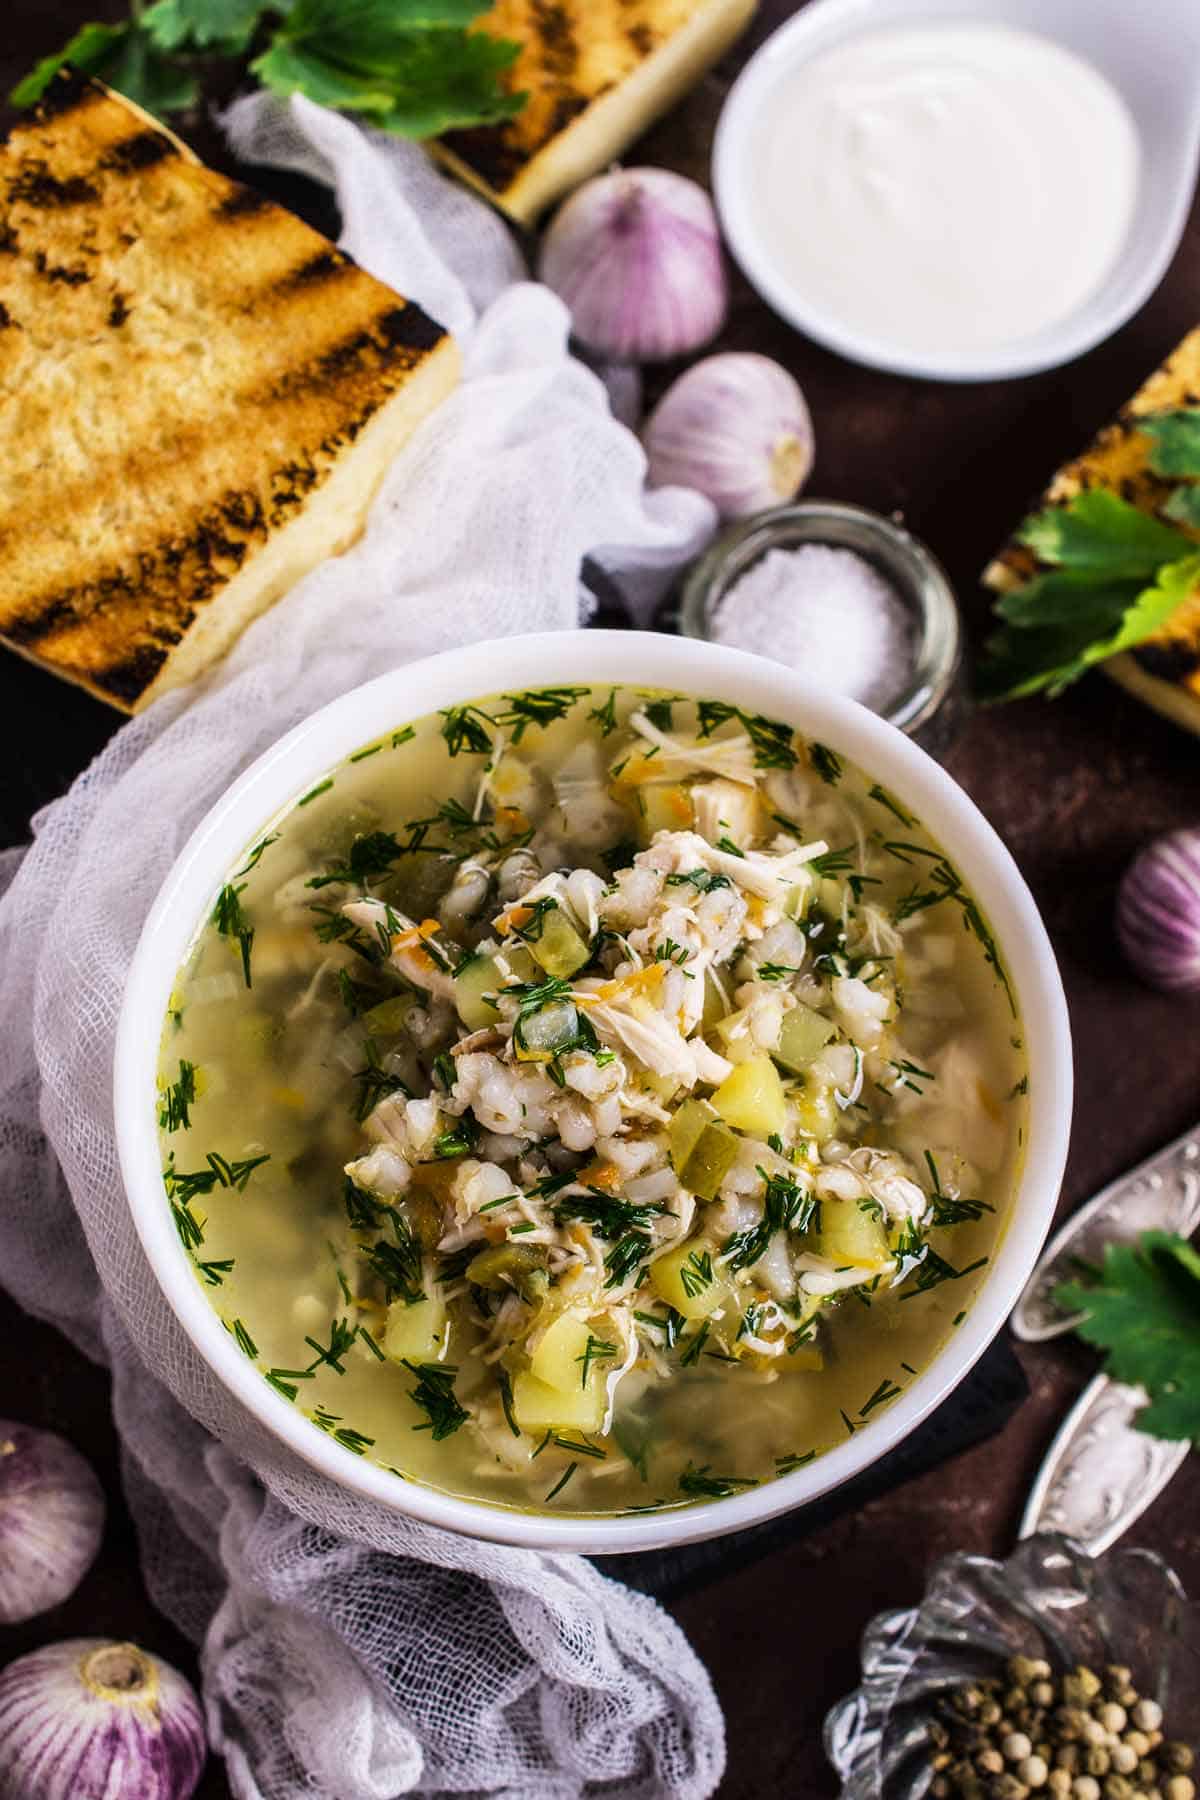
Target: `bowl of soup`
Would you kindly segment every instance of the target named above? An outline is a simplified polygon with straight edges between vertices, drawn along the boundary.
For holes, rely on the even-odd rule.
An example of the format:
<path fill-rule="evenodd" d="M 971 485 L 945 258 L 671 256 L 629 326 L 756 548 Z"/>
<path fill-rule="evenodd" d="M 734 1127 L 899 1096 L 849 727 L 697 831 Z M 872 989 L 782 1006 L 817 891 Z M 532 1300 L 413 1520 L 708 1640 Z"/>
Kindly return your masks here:
<path fill-rule="evenodd" d="M 192 835 L 149 916 L 130 974 L 116 1057 L 116 1120 L 126 1189 L 143 1245 L 170 1305 L 219 1380 L 278 1438 L 341 1485 L 428 1521 L 497 1541 L 602 1554 L 694 1539 L 752 1525 L 838 1486 L 896 1445 L 960 1381 L 1001 1326 L 1030 1272 L 1056 1202 L 1069 1130 L 1072 1063 L 1062 987 L 1040 917 L 1007 851 L 969 799 L 926 754 L 876 717 L 761 658 L 663 636 L 594 631 L 486 643 L 391 672 L 313 715 L 245 773 Z"/>

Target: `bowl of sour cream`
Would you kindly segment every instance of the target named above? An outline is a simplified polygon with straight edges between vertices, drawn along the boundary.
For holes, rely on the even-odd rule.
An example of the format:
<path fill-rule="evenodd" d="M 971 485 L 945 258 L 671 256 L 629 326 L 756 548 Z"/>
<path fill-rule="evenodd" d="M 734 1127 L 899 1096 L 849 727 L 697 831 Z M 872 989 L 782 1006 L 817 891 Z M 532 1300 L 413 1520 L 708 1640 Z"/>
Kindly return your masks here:
<path fill-rule="evenodd" d="M 1177 245 L 1193 192 L 1200 147 L 1200 11 L 1188 0 L 1169 0 L 1144 14 L 1072 0 L 915 1 L 817 0 L 767 40 L 735 83 L 722 114 L 714 149 L 714 188 L 727 240 L 747 276 L 771 306 L 807 335 L 860 363 L 944 381 L 1013 377 L 1063 363 L 1112 334 L 1154 291 Z"/>

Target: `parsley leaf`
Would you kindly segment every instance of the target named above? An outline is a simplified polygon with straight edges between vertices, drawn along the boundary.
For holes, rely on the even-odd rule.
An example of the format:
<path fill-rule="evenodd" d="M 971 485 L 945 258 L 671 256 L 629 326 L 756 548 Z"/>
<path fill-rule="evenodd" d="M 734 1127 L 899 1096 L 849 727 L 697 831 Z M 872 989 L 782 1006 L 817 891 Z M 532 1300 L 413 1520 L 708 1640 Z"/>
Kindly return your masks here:
<path fill-rule="evenodd" d="M 250 65 L 264 86 L 286 97 L 298 91 L 326 106 L 364 113 L 375 126 L 410 138 L 427 138 L 454 128 L 501 121 L 519 111 L 526 97 L 502 91 L 498 78 L 516 60 L 518 44 L 466 29 L 480 12 L 478 0 L 296 0 L 266 51 Z"/>
<path fill-rule="evenodd" d="M 1136 1415 L 1135 1423 L 1140 1430 L 1165 1439 L 1200 1441 L 1200 1257 L 1184 1238 L 1162 1231 L 1146 1231 L 1135 1245 L 1106 1245 L 1103 1268 L 1092 1272 L 1096 1279 L 1069 1283 L 1056 1290 L 1055 1299 L 1065 1310 L 1087 1312 L 1077 1329 L 1085 1340 L 1108 1353 L 1105 1370 L 1116 1380 L 1146 1388 L 1151 1403 Z"/>
<path fill-rule="evenodd" d="M 262 0 L 157 0 L 141 15 L 144 26 L 159 49 L 170 52 L 189 46 L 204 49 L 211 48 L 235 56 L 246 49 L 266 8 Z"/>
<path fill-rule="evenodd" d="M 1043 690 L 1055 695 L 1093 665 L 1147 640 L 1200 586 L 1200 558 L 1194 540 L 1166 519 L 1200 530 L 1200 492 L 1187 481 L 1200 478 L 1200 407 L 1143 418 L 1138 427 L 1154 440 L 1147 464 L 1153 473 L 1181 482 L 1161 507 L 1165 519 L 1138 507 L 1108 489 L 1088 489 L 1029 518 L 1016 536 L 1044 565 L 1032 578 L 1002 596 L 994 606 L 1003 628 L 990 640 L 979 683 L 984 698 L 1012 698 Z"/>
<path fill-rule="evenodd" d="M 22 107 L 34 104 L 45 92 L 58 70 L 67 65 L 98 78 L 156 115 L 189 107 L 199 99 L 199 86 L 191 72 L 161 55 L 147 33 L 136 24 L 110 25 L 93 21 L 82 26 L 62 49 L 42 59 L 10 93 L 11 104 Z"/>

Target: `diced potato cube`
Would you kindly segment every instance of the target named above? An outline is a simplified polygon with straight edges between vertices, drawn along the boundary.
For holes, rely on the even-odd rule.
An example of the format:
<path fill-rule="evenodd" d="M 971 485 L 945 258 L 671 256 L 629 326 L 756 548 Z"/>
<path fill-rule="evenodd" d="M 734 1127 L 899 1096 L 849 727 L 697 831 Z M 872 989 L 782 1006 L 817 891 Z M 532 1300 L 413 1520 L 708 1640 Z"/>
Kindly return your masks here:
<path fill-rule="evenodd" d="M 801 1088 L 793 1093 L 792 1102 L 798 1127 L 802 1133 L 820 1143 L 836 1135 L 839 1119 L 838 1110 L 832 1086 L 815 1080 L 809 1075 Z"/>
<path fill-rule="evenodd" d="M 650 1285 L 661 1299 L 688 1320 L 701 1320 L 709 1317 L 731 1300 L 731 1290 L 712 1259 L 712 1246 L 693 1239 L 653 1261 L 649 1271 Z"/>
<path fill-rule="evenodd" d="M 531 1354 L 531 1372 L 538 1380 L 550 1387 L 565 1391 L 583 1387 L 583 1362 L 591 1332 L 586 1321 L 574 1313 L 564 1312 L 548 1326 Z M 589 1386 L 596 1373 L 595 1364 L 588 1366 Z"/>
<path fill-rule="evenodd" d="M 786 1103 L 782 1082 L 771 1058 L 764 1053 L 739 1063 L 711 1097 L 714 1108 L 730 1126 L 756 1136 L 767 1137 L 785 1132 L 787 1120 Z"/>
<path fill-rule="evenodd" d="M 497 1023 L 498 1009 L 484 998 L 485 993 L 495 994 L 504 984 L 493 958 L 477 955 L 461 966 L 454 976 L 455 1005 L 462 1021 L 472 1032 Z"/>
<path fill-rule="evenodd" d="M 602 1429 L 607 1403 L 606 1384 L 600 1379 L 590 1380 L 585 1388 L 580 1384 L 577 1371 L 574 1388 L 564 1389 L 547 1384 L 530 1371 L 522 1371 L 513 1381 L 513 1409 L 516 1420 L 522 1431 L 541 1434 L 548 1429 L 574 1429 L 595 1434 Z"/>
<path fill-rule="evenodd" d="M 724 837 L 739 845 L 751 843 L 762 830 L 762 805 L 756 788 L 722 778 L 717 778 L 697 785 L 692 791 L 697 831 L 711 843 L 716 844 Z"/>
<path fill-rule="evenodd" d="M 446 1326 L 445 1310 L 439 1302 L 424 1298 L 409 1305 L 400 1298 L 389 1305 L 382 1345 L 386 1355 L 398 1361 L 406 1359 L 415 1362 L 435 1361 L 442 1347 Z"/>
<path fill-rule="evenodd" d="M 793 1009 L 785 1014 L 778 1044 L 774 1052 L 775 1060 L 791 1071 L 801 1073 L 836 1034 L 836 1024 L 803 1003 L 798 1003 Z"/>
<path fill-rule="evenodd" d="M 640 835 L 647 845 L 659 830 L 682 831 L 691 829 L 693 822 L 693 805 L 689 790 L 680 784 L 655 783 L 639 789 Z"/>
<path fill-rule="evenodd" d="M 857 1200 L 823 1199 L 821 1203 L 821 1222 L 816 1244 L 817 1254 L 829 1259 L 838 1267 L 851 1267 L 874 1271 L 885 1269 L 892 1260 L 884 1225 L 876 1206 L 866 1207 Z"/>
<path fill-rule="evenodd" d="M 544 913 L 540 922 L 540 932 L 536 939 L 527 940 L 530 953 L 546 974 L 562 979 L 572 976 L 588 961 L 589 953 L 587 944 L 562 911 L 556 908 Z"/>

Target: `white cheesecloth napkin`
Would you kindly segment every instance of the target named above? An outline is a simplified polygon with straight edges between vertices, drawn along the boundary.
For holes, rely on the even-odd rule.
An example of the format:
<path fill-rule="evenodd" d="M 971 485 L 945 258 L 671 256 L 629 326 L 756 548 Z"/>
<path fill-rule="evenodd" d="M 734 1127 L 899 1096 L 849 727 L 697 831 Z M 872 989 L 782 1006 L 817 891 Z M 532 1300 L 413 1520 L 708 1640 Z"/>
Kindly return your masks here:
<path fill-rule="evenodd" d="M 568 317 L 551 293 L 527 280 L 511 236 L 483 204 L 441 178 L 418 148 L 371 135 L 299 98 L 285 106 L 257 96 L 237 104 L 226 122 L 234 146 L 249 160 L 303 169 L 335 185 L 350 252 L 461 336 L 465 379 L 391 466 L 361 542 L 316 570 L 254 626 L 210 676 L 125 725 L 68 794 L 38 815 L 32 847 L 0 858 L 0 1279 L 27 1311 L 60 1326 L 87 1355 L 110 1363 L 126 1480 L 152 1596 L 198 1642 L 210 1730 L 239 1800 L 388 1800 L 407 1793 L 700 1800 L 714 1790 L 724 1766 L 723 1722 L 706 1673 L 677 1627 L 652 1601 L 609 1580 L 582 1558 L 505 1549 L 441 1532 L 339 1489 L 269 1436 L 217 1383 L 169 1312 L 141 1252 L 119 1182 L 110 1091 L 114 1033 L 128 964 L 154 894 L 197 820 L 251 759 L 312 710 L 375 674 L 417 656 L 483 637 L 579 624 L 581 559 L 590 553 L 615 575 L 643 619 L 667 576 L 704 543 L 714 524 L 706 501 L 680 489 L 647 495 L 638 441 L 611 417 L 602 383 L 567 353 Z"/>

